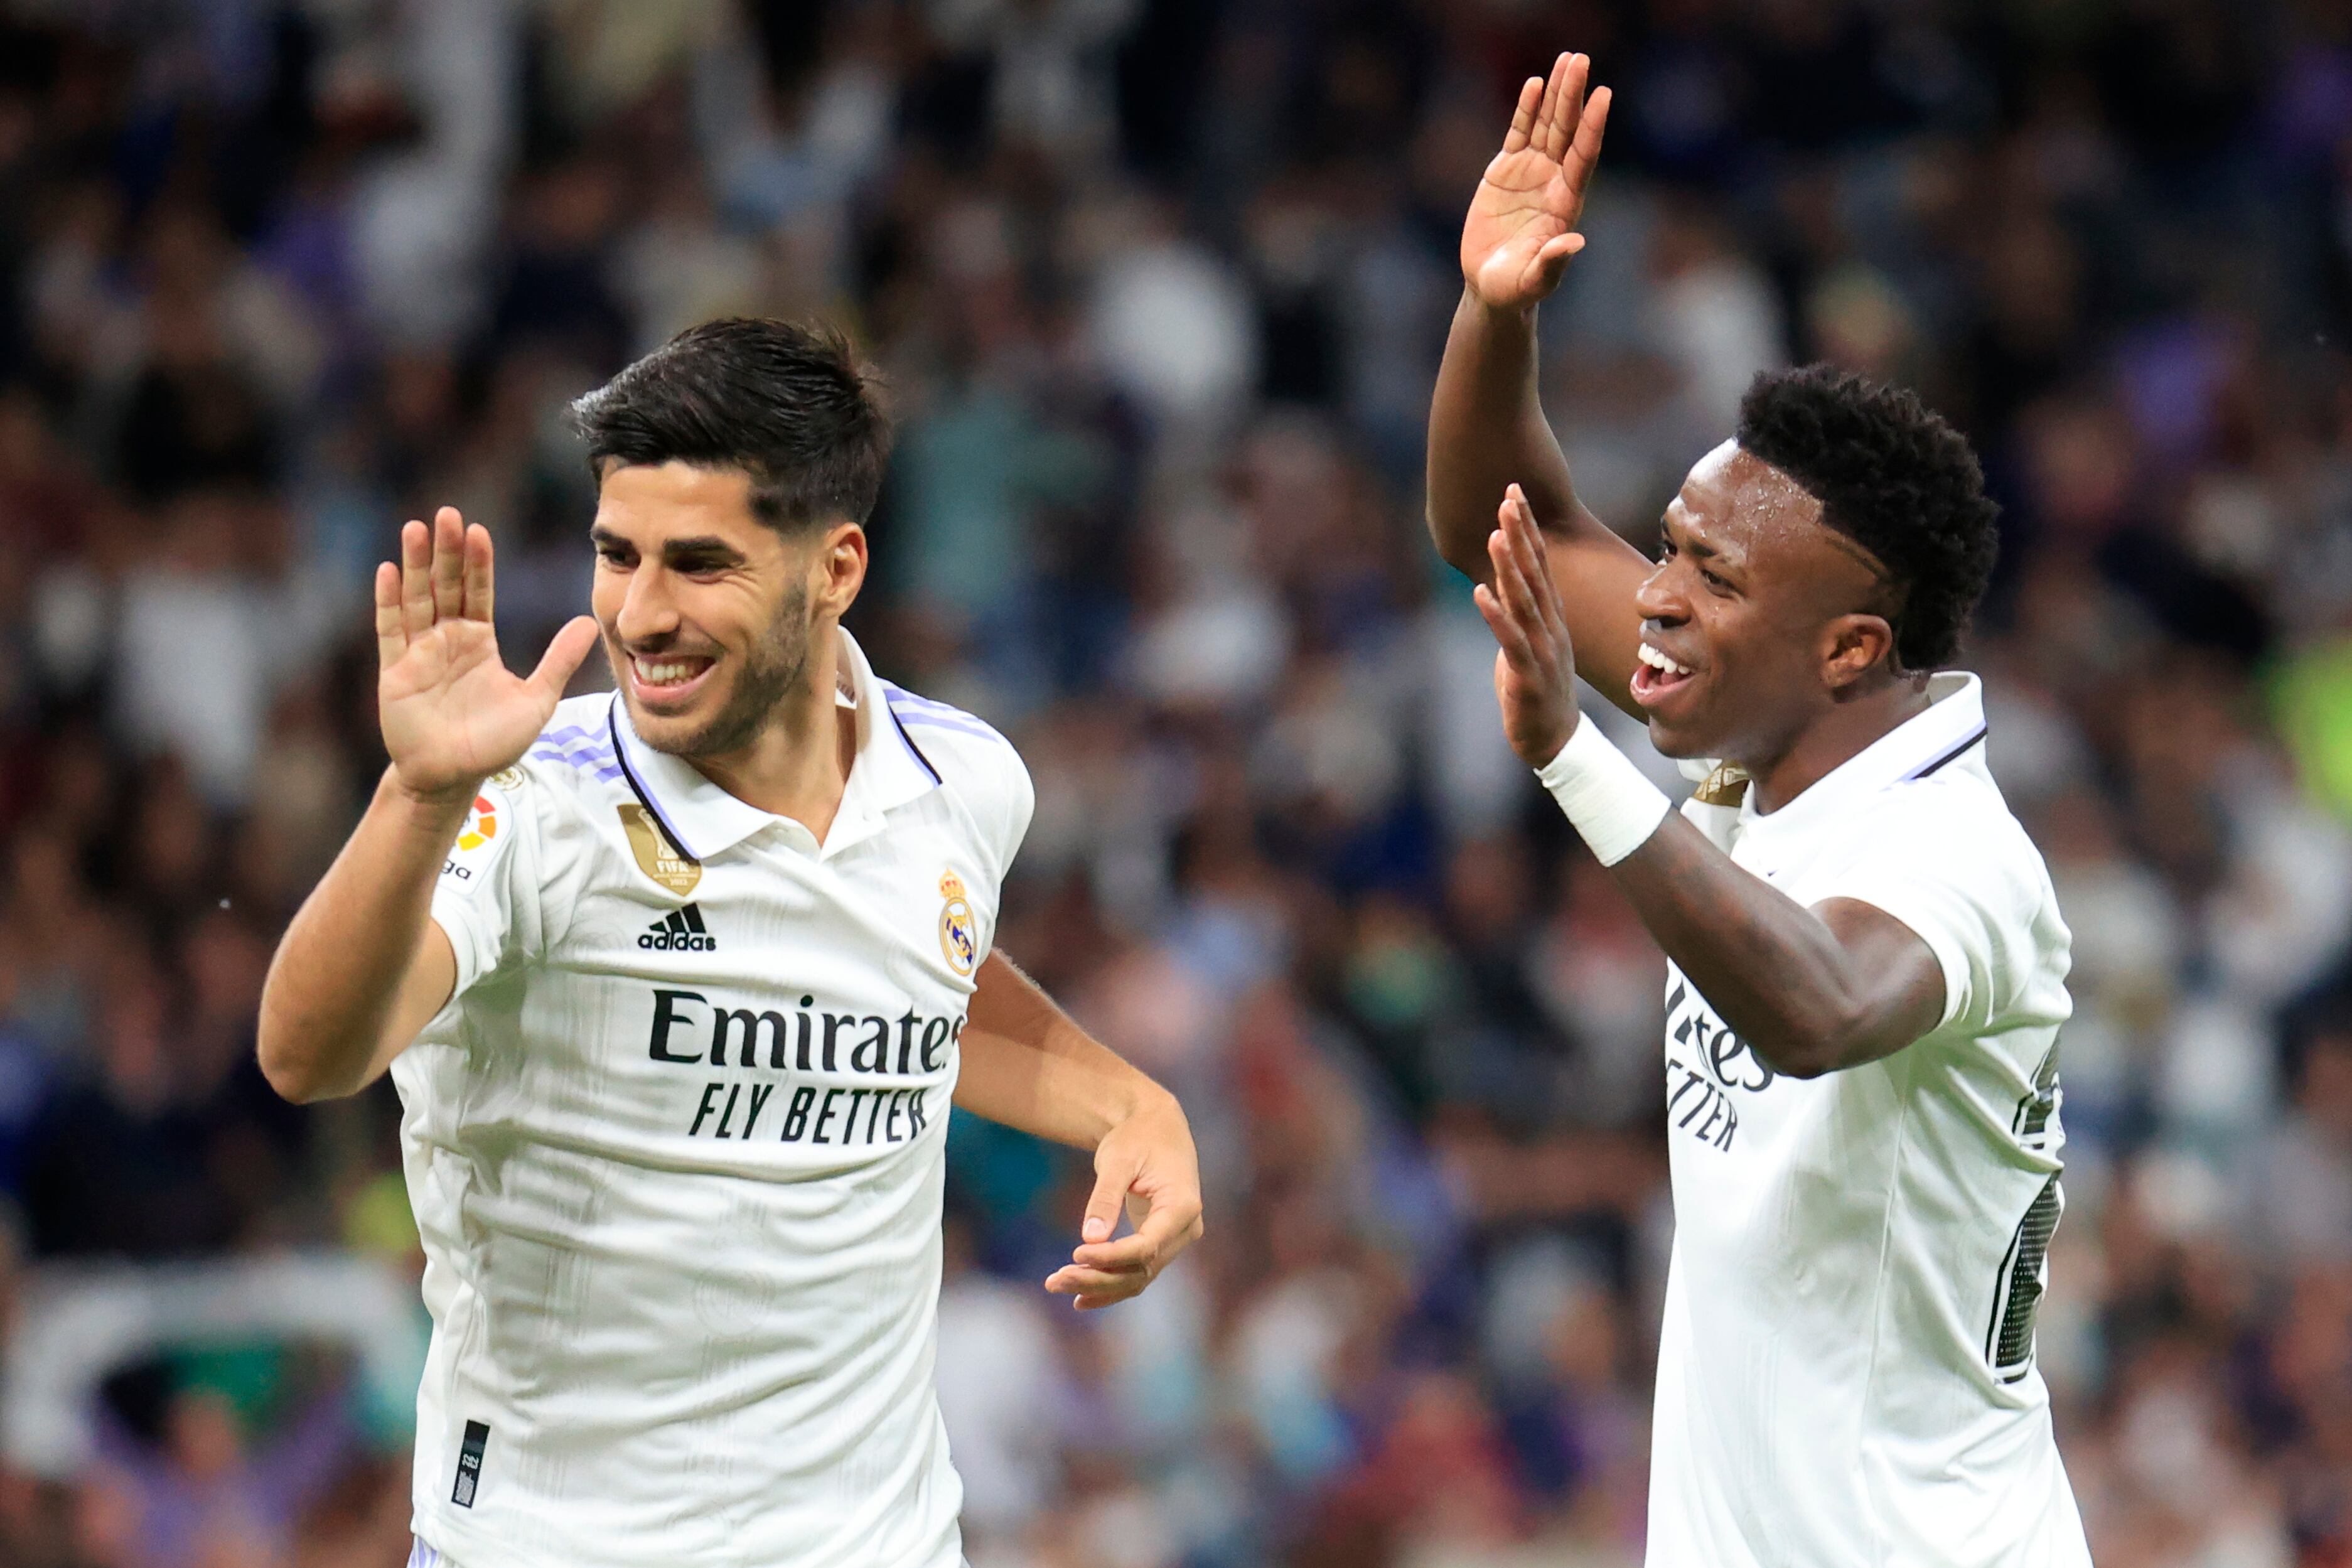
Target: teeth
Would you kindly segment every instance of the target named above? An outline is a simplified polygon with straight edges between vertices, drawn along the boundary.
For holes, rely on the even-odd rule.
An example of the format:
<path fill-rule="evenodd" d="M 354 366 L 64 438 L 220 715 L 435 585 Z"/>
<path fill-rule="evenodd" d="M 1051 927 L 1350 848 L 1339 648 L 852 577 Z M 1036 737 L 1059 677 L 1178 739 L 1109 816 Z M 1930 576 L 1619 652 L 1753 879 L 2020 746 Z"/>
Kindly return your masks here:
<path fill-rule="evenodd" d="M 1676 675 L 1687 675 L 1691 671 L 1650 644 L 1642 643 L 1637 646 L 1637 656 L 1642 662 L 1666 673 Z"/>
<path fill-rule="evenodd" d="M 649 685 L 664 685 L 683 683 L 697 675 L 702 667 L 701 661 L 654 662 L 639 659 L 635 665 L 641 680 Z"/>

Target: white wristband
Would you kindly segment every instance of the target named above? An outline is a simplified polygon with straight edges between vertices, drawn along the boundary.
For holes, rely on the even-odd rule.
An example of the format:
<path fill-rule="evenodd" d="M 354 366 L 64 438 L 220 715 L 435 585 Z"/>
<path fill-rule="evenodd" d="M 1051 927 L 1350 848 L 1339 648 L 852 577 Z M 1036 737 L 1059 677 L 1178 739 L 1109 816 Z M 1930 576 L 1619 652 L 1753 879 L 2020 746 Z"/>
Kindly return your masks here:
<path fill-rule="evenodd" d="M 1651 837 L 1672 807 L 1672 802 L 1587 718 L 1581 718 L 1561 752 L 1535 773 L 1602 867 L 1611 867 L 1626 858 Z"/>

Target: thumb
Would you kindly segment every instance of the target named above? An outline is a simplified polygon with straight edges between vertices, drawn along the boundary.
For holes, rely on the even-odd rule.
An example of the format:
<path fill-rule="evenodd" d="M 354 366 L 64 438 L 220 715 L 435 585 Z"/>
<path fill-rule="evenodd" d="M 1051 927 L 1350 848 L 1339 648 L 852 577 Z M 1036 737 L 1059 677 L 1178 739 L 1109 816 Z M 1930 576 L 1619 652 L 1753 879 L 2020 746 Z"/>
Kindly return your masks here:
<path fill-rule="evenodd" d="M 527 684 L 544 698 L 551 710 L 560 700 L 568 683 L 595 643 L 598 625 L 593 617 L 583 616 L 571 620 L 554 636 Z"/>
<path fill-rule="evenodd" d="M 1130 1161 L 1121 1158 L 1099 1166 L 1094 1188 L 1087 1205 L 1081 1229 L 1081 1241 L 1090 1245 L 1108 1240 L 1115 1233 L 1129 1189 L 1136 1174 Z"/>
<path fill-rule="evenodd" d="M 1545 243 L 1537 255 L 1536 265 L 1543 288 L 1547 292 L 1557 287 L 1570 258 L 1584 247 L 1585 238 L 1580 233 L 1570 232 L 1555 237 Z"/>

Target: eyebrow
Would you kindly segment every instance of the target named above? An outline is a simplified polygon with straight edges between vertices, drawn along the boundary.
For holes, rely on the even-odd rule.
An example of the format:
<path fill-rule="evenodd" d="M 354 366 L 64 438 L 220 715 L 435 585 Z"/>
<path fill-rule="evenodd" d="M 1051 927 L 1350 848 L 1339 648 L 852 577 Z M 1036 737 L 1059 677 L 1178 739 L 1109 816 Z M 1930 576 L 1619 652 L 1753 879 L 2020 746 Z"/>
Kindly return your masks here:
<path fill-rule="evenodd" d="M 719 536 L 704 535 L 666 541 L 660 550 L 664 562 L 698 558 L 713 559 L 731 564 L 747 559 L 731 543 Z M 633 542 L 614 530 L 597 523 L 591 528 L 591 541 L 597 548 L 634 548 Z"/>
<path fill-rule="evenodd" d="M 1686 526 L 1678 528 L 1673 523 L 1670 515 L 1661 520 L 1661 532 L 1669 537 L 1678 550 L 1695 556 L 1711 560 L 1723 559 L 1722 550 L 1694 532 Z"/>

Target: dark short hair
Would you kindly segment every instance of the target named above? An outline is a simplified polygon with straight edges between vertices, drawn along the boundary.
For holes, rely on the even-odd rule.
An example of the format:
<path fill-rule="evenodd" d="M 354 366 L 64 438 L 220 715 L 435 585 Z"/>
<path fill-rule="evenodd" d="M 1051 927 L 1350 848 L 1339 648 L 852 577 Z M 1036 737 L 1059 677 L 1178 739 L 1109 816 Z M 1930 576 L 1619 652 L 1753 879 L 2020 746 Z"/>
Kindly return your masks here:
<path fill-rule="evenodd" d="M 753 514 L 772 527 L 789 531 L 839 518 L 864 524 L 873 510 L 892 435 L 875 373 L 859 360 L 845 337 L 831 329 L 769 319 L 729 318 L 688 328 L 572 404 L 572 416 L 600 479 L 610 462 L 647 466 L 677 461 L 701 468 L 740 470 L 749 477 Z"/>
<path fill-rule="evenodd" d="M 1738 445 L 1784 472 L 1822 503 L 1824 523 L 1863 547 L 1887 569 L 1897 601 L 1892 616 L 1896 667 L 1907 671 L 1929 671 L 1952 662 L 1974 609 L 1987 587 L 1997 554 L 1997 506 L 1985 495 L 1980 467 L 1965 438 L 1907 389 L 1882 386 L 1823 363 L 1786 371 L 1759 373 L 1741 400 Z"/>

